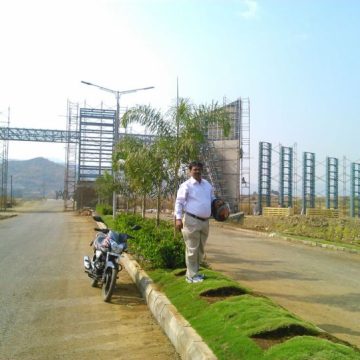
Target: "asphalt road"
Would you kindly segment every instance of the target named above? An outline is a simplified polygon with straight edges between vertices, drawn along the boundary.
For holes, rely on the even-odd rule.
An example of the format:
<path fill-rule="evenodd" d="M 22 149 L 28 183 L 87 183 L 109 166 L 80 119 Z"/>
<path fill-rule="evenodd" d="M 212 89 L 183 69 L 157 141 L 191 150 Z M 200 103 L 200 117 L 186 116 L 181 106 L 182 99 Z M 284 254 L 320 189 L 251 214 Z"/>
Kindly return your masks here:
<path fill-rule="evenodd" d="M 100 289 L 90 287 L 89 279 L 83 271 L 83 255 L 92 254 L 88 244 L 93 234 L 94 221 L 90 218 L 62 212 L 63 205 L 61 201 L 50 200 L 13 218 L 0 221 L 0 360 L 85 359 L 157 359 L 162 360 L 179 359 L 173 347 L 152 316 L 132 281 L 124 269 L 120 274 L 112 304 L 102 302 Z"/>
<path fill-rule="evenodd" d="M 294 243 L 261 235 L 238 229 L 232 230 L 227 227 L 220 227 L 212 225 L 206 249 L 208 261 L 213 269 L 225 273 L 242 284 L 268 297 L 304 319 L 310 321 L 326 331 L 345 341 L 360 347 L 360 255 L 352 254 Z"/>

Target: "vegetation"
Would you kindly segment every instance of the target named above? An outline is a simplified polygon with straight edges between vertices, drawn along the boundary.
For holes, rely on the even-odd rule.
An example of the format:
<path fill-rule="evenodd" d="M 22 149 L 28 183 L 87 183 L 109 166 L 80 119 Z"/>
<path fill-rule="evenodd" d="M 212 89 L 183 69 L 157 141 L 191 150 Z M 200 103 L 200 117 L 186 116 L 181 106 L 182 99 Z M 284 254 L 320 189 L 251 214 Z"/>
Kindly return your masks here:
<path fill-rule="evenodd" d="M 278 217 L 274 217 L 256 216 L 246 217 L 242 226 L 244 228 L 262 231 L 280 233 L 286 235 L 299 236 L 313 239 L 324 240 L 330 243 L 338 243 L 359 248 L 360 246 L 360 223 L 359 219 L 347 218 L 329 218 L 317 216 L 310 217 L 297 215 L 296 216 Z"/>
<path fill-rule="evenodd" d="M 96 212 L 100 215 L 112 215 L 112 206 L 111 206 L 107 204 L 97 204 L 96 207 Z"/>
<path fill-rule="evenodd" d="M 127 185 L 119 188 L 120 193 L 125 197 L 136 196 L 142 197 L 142 214 L 145 218 L 145 200 L 149 195 L 157 198 L 157 225 L 160 221 L 161 199 L 170 194 L 175 194 L 178 187 L 181 166 L 200 157 L 202 146 L 206 140 L 206 131 L 208 126 L 215 123 L 220 124 L 225 135 L 229 133 L 230 127 L 229 114 L 226 109 L 215 104 L 208 106 L 204 105 L 196 106 L 191 104 L 189 100 L 180 99 L 179 103 L 173 107 L 164 115 L 149 106 L 138 106 L 124 114 L 121 122 L 124 127 L 135 122 L 145 126 L 157 139 L 149 144 L 130 136 L 124 138 L 118 143 L 113 165 L 115 172 L 120 173 L 120 179 Z"/>
<path fill-rule="evenodd" d="M 96 179 L 95 184 L 95 190 L 98 196 L 99 202 L 101 204 L 107 205 L 111 204 L 113 191 L 115 190 L 113 176 L 106 171 L 105 171 L 104 175 L 101 176 Z M 108 215 L 107 214 L 100 212 L 97 207 L 97 211 L 104 215 Z"/>
<path fill-rule="evenodd" d="M 184 265 L 184 245 L 180 235 L 174 240 L 171 222 L 162 221 L 157 228 L 152 220 L 144 219 L 139 215 L 122 214 L 113 221 L 109 215 L 105 217 L 107 225 L 132 235 L 136 238 L 129 240 L 130 251 L 147 269 L 152 279 L 169 298 L 179 311 L 191 324 L 213 351 L 220 360 L 247 359 L 282 360 L 280 359 L 306 360 L 311 359 L 320 360 L 327 359 L 350 360 L 360 359 L 360 354 L 358 350 L 342 343 L 328 340 L 331 336 L 322 332 L 313 325 L 300 319 L 283 308 L 266 298 L 253 293 L 249 289 L 221 274 L 208 269 L 201 269 L 206 277 L 206 281 L 195 285 L 186 283 L 184 279 L 185 272 Z M 143 227 L 136 232 L 130 229 L 135 225 Z"/>
<path fill-rule="evenodd" d="M 150 272 L 150 276 L 161 288 L 183 316 L 187 319 L 213 351 L 218 358 L 226 360 L 237 359 L 264 359 L 268 360 L 291 359 L 301 360 L 316 359 L 344 359 L 360 359 L 360 353 L 352 347 L 322 339 L 323 334 L 313 325 L 298 318 L 286 310 L 280 307 L 268 299 L 251 293 L 249 290 L 223 275 L 208 269 L 202 269 L 207 281 L 194 285 L 185 283 L 184 276 L 185 270 L 168 271 L 159 269 Z"/>
<path fill-rule="evenodd" d="M 185 249 L 181 234 L 177 233 L 174 239 L 173 234 L 173 225 L 168 221 L 160 221 L 158 226 L 150 219 L 145 219 L 138 215 L 128 214 L 121 214 L 121 216 L 116 217 L 115 222 L 112 227 L 118 231 L 132 234 L 135 238 L 128 241 L 129 250 L 141 264 L 147 268 L 168 268 L 173 269 L 185 266 Z M 142 228 L 136 231 L 130 230 L 134 225 L 138 225 Z"/>

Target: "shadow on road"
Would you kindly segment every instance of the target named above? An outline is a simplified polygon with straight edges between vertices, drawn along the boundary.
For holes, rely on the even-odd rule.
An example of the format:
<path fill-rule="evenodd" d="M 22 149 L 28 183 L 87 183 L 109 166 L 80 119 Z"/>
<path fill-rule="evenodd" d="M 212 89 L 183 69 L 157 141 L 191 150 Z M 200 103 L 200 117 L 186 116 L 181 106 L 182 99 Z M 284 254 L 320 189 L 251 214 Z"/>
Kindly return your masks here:
<path fill-rule="evenodd" d="M 121 305 L 125 305 L 131 307 L 139 305 L 144 305 L 145 301 L 141 296 L 135 284 L 133 284 L 117 282 L 116 287 L 113 294 L 111 302 L 113 304 Z"/>

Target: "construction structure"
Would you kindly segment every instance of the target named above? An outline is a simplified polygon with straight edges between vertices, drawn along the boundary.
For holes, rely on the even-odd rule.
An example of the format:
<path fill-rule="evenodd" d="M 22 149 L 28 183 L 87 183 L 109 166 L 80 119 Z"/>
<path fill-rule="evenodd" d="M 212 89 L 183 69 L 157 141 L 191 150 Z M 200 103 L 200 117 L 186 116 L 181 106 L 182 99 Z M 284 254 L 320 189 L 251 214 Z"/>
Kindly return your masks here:
<path fill-rule="evenodd" d="M 265 202 L 265 206 L 270 207 L 271 205 L 271 188 L 272 152 L 272 144 L 267 142 L 259 142 L 259 155 L 258 178 L 258 203 L 256 204 L 254 214 L 262 214 L 262 210 Z"/>
<path fill-rule="evenodd" d="M 66 144 L 64 184 L 63 196 L 65 210 L 73 210 L 79 208 L 86 206 L 93 206 L 96 201 L 94 186 L 95 180 L 106 172 L 112 173 L 112 155 L 115 142 L 114 137 L 117 111 L 108 109 L 80 108 L 78 104 L 68 101 L 66 130 L 36 129 L 14 128 L 0 126 L 2 177 L 2 193 L 6 194 L 7 172 L 7 150 L 9 141 L 61 142 Z M 202 152 L 208 177 L 213 184 L 217 195 L 229 202 L 232 211 L 239 211 L 241 201 L 250 203 L 250 104 L 249 99 L 239 99 L 228 104 L 224 99 L 224 107 L 229 111 L 231 122 L 230 135 L 225 138 L 219 126 L 213 126 L 208 129 L 207 140 Z M 147 141 L 152 141 L 154 135 L 130 134 L 119 134 L 119 138 L 125 135 L 135 136 Z"/>
<path fill-rule="evenodd" d="M 350 216 L 353 217 L 360 217 L 360 164 L 358 163 L 351 163 L 351 182 L 350 189 L 351 187 L 350 200 Z"/>
<path fill-rule="evenodd" d="M 339 159 L 334 157 L 326 157 L 325 162 L 325 172 L 324 176 L 317 175 L 316 154 L 311 152 L 303 152 L 302 161 L 302 176 L 300 180 L 302 181 L 302 201 L 301 208 L 297 208 L 295 201 L 296 196 L 294 176 L 297 167 L 293 165 L 295 155 L 292 147 L 285 147 L 280 145 L 279 158 L 279 172 L 274 174 L 274 167 L 276 168 L 276 160 L 273 164 L 273 154 L 274 150 L 271 143 L 265 142 L 259 142 L 259 149 L 258 195 L 257 200 L 258 202 L 256 214 L 262 214 L 265 207 L 271 209 L 265 209 L 268 213 L 272 211 L 278 214 L 286 214 L 282 211 L 274 211 L 275 208 L 290 208 L 294 214 L 313 215 L 328 214 L 355 217 L 360 217 L 360 164 L 357 162 L 350 162 L 350 169 L 347 165 L 347 159 L 344 157 L 342 166 L 343 192 L 342 200 L 343 204 L 341 212 L 339 208 L 339 185 L 340 181 L 339 172 Z M 316 199 L 316 180 L 325 181 L 324 186 L 325 196 L 320 196 Z M 278 193 L 272 189 L 275 180 L 278 180 L 279 189 Z M 348 177 L 350 184 L 350 192 L 346 193 L 346 183 Z"/>
<path fill-rule="evenodd" d="M 280 168 L 279 172 L 280 176 L 279 193 L 279 207 L 292 207 L 293 205 L 293 149 L 290 147 L 280 146 Z"/>
<path fill-rule="evenodd" d="M 229 112 L 231 125 L 229 136 L 225 137 L 222 130 L 219 125 L 213 125 L 209 126 L 207 134 L 207 140 L 202 149 L 202 159 L 205 165 L 205 175 L 213 185 L 216 195 L 226 200 L 229 204 L 232 212 L 236 212 L 242 210 L 243 202 L 250 208 L 250 102 L 248 98 L 240 98 L 235 101 L 228 103 L 224 100 L 224 107 Z"/>
<path fill-rule="evenodd" d="M 303 181 L 302 204 L 302 213 L 306 213 L 306 208 L 315 208 L 315 154 L 310 152 L 303 152 Z"/>
<path fill-rule="evenodd" d="M 63 194 L 64 204 L 64 210 L 75 210 L 75 204 L 74 197 L 77 184 L 77 166 L 78 146 L 78 142 L 71 142 L 71 134 L 75 133 L 78 134 L 79 132 L 78 122 L 79 104 L 68 101 L 67 104 L 67 124 L 66 128 L 67 134 L 65 161 L 64 188 Z"/>
<path fill-rule="evenodd" d="M 8 204 L 8 151 L 9 145 L 8 134 L 10 122 L 10 109 L 8 109 L 8 116 L 6 121 L 0 120 L 0 127 L 3 127 L 4 136 L 0 136 L 0 174 L 1 178 L 0 191 L 0 211 L 6 211 Z"/>

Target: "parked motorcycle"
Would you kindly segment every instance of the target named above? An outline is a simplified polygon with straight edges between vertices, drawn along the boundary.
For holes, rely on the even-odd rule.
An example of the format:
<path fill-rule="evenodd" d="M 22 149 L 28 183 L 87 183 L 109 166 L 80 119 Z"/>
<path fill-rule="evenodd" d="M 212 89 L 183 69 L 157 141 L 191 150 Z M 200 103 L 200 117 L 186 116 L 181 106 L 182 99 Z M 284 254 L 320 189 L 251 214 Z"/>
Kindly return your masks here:
<path fill-rule="evenodd" d="M 133 238 L 131 235 L 116 232 L 109 229 L 94 228 L 97 232 L 95 239 L 91 241 L 90 246 L 93 246 L 94 254 L 91 260 L 89 256 L 84 256 L 84 263 L 85 271 L 91 279 L 91 286 L 96 287 L 98 286 L 102 288 L 102 294 L 104 302 L 110 302 L 116 284 L 117 274 L 123 269 L 119 261 L 121 255 L 127 248 L 127 240 Z M 139 226 L 135 226 L 131 230 L 138 230 Z"/>

